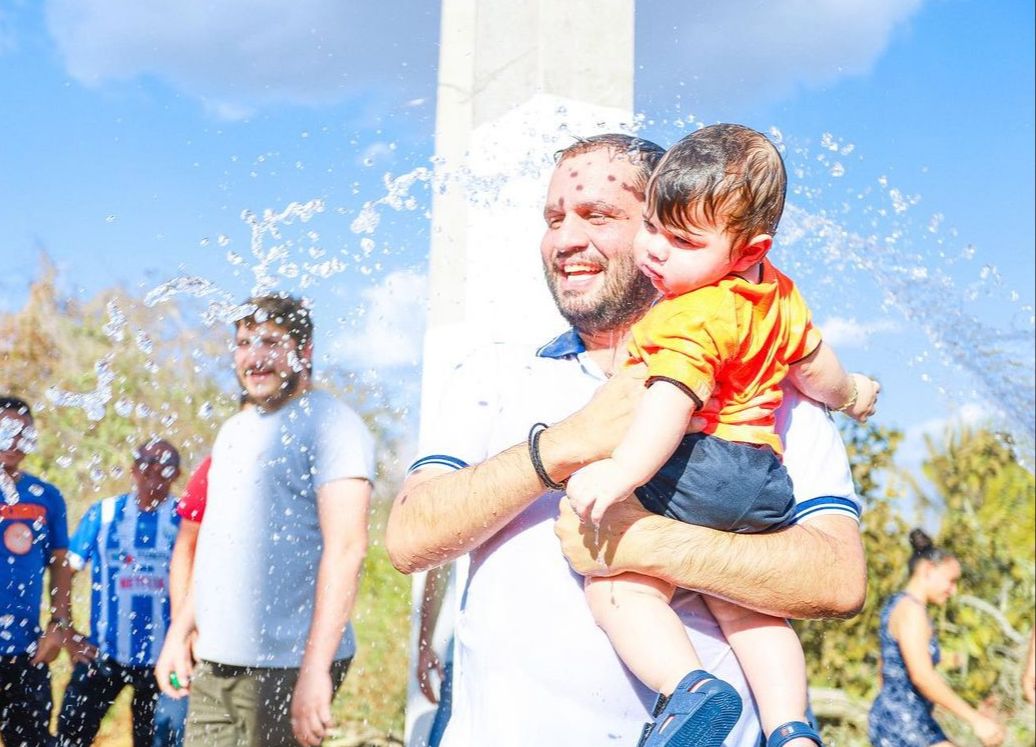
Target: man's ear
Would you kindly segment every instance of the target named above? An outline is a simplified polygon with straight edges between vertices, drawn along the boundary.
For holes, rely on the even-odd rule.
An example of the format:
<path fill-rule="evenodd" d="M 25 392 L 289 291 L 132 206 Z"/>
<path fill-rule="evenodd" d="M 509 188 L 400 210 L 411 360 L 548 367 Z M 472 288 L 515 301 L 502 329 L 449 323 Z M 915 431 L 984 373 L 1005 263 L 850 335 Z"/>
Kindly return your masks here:
<path fill-rule="evenodd" d="M 742 248 L 735 263 L 734 270 L 736 272 L 744 271 L 761 261 L 766 255 L 772 246 L 773 238 L 771 234 L 759 234 L 750 239 Z"/>
<path fill-rule="evenodd" d="M 299 355 L 300 359 L 304 361 L 308 370 L 312 371 L 313 349 L 313 341 L 311 340 L 306 343 L 301 350 Z"/>

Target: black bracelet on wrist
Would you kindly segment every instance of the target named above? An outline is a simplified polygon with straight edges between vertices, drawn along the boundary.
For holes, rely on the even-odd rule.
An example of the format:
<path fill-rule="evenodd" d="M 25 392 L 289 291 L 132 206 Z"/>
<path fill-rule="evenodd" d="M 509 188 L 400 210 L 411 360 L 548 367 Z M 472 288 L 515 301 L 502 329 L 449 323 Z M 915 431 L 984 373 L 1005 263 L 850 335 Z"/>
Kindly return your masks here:
<path fill-rule="evenodd" d="M 52 616 L 48 622 L 48 626 L 53 626 L 60 630 L 67 630 L 71 628 L 71 621 L 69 618 L 60 616 Z"/>
<path fill-rule="evenodd" d="M 531 462 L 538 477 L 543 486 L 550 489 L 560 491 L 565 489 L 564 483 L 559 483 L 552 480 L 546 470 L 542 462 L 539 452 L 538 442 L 541 435 L 549 427 L 545 424 L 539 421 L 531 427 L 528 438 L 528 445 Z"/>

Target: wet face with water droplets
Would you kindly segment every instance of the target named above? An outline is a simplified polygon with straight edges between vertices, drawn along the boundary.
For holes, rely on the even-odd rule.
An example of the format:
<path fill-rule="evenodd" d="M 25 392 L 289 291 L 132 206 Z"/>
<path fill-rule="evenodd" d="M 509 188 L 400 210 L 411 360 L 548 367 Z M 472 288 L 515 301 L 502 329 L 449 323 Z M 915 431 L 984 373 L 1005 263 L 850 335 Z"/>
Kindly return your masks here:
<path fill-rule="evenodd" d="M 171 484 L 180 474 L 180 459 L 178 451 L 169 442 L 159 440 L 144 445 L 134 452 L 134 459 L 131 472 L 138 494 L 144 496 L 155 496 L 164 498 L 168 493 Z"/>
<path fill-rule="evenodd" d="M 559 311 L 574 328 L 583 333 L 599 333 L 623 329 L 641 316 L 658 294 L 649 281 L 638 269 L 633 256 L 633 241 L 641 222 L 645 195 L 636 188 L 639 167 L 625 155 L 608 148 L 600 148 L 567 157 L 557 165 L 549 185 L 544 214 L 546 229 L 540 246 L 546 280 Z"/>
<path fill-rule="evenodd" d="M 300 350 L 297 342 L 282 328 L 271 322 L 255 325 L 240 325 L 236 331 L 234 359 L 236 375 L 244 393 L 244 402 L 258 405 L 266 409 L 277 409 L 296 393 L 308 368 L 308 361 L 311 354 L 310 346 Z"/>
<path fill-rule="evenodd" d="M 36 434 L 32 417 L 26 413 L 22 413 L 10 408 L 0 409 L 0 467 L 11 473 L 15 472 L 26 455 L 35 449 L 36 441 Z"/>

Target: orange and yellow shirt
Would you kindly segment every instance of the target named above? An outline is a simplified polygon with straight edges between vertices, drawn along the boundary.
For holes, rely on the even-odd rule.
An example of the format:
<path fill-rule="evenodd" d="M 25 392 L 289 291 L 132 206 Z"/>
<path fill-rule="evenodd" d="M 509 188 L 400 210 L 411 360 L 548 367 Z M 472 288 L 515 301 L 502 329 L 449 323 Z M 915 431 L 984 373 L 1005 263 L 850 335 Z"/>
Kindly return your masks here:
<path fill-rule="evenodd" d="M 810 311 L 792 281 L 765 259 L 761 265 L 761 281 L 755 284 L 732 274 L 717 283 L 656 304 L 633 328 L 627 365 L 645 363 L 648 368 L 648 382 L 665 379 L 678 385 L 694 399 L 698 410 L 714 396 L 720 403 L 719 411 L 705 410 L 697 414 L 708 422 L 703 432 L 730 441 L 770 446 L 778 455 L 784 451 L 774 428 L 774 414 L 783 399 L 780 385 L 791 365 L 815 351 L 821 340 L 820 331 L 812 324 Z M 752 418 L 752 412 L 761 407 L 766 414 Z"/>

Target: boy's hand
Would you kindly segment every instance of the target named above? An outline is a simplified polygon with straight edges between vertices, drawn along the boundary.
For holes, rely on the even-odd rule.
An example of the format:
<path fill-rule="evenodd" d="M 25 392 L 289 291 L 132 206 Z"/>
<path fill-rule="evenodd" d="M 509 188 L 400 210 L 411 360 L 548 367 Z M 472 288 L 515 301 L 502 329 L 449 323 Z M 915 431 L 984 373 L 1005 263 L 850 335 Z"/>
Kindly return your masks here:
<path fill-rule="evenodd" d="M 628 497 L 635 486 L 630 486 L 623 470 L 614 459 L 608 458 L 587 465 L 572 475 L 567 483 L 566 492 L 575 511 L 583 523 L 591 522 L 595 527 L 599 524 L 606 510 L 612 505 Z"/>
<path fill-rule="evenodd" d="M 856 387 L 856 400 L 842 410 L 845 414 L 861 423 L 865 423 L 868 419 L 875 414 L 878 396 L 880 392 L 880 384 L 876 381 L 858 373 L 851 373 Z"/>
<path fill-rule="evenodd" d="M 555 533 L 560 540 L 562 551 L 574 571 L 586 577 L 606 577 L 629 571 L 639 573 L 646 570 L 638 564 L 647 559 L 642 542 L 654 547 L 658 536 L 657 529 L 673 521 L 649 512 L 635 499 L 621 501 L 610 509 L 596 531 L 580 522 L 570 502 L 564 497 L 559 500 L 559 514 L 555 524 Z"/>

